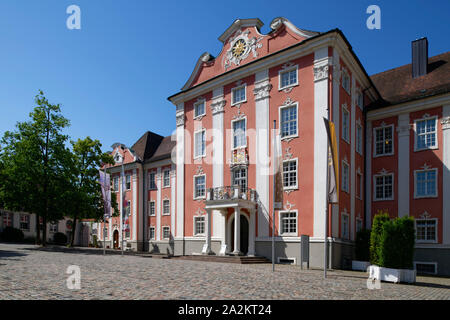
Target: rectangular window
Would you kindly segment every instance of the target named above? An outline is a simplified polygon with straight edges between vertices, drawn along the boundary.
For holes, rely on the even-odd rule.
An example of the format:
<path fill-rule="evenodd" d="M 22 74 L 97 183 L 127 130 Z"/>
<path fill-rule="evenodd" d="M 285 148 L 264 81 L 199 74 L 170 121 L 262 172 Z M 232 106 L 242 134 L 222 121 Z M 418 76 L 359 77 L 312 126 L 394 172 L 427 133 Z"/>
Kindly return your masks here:
<path fill-rule="evenodd" d="M 417 219 L 415 220 L 416 226 L 416 237 L 417 241 L 422 242 L 436 242 L 437 240 L 437 223 L 436 219 Z"/>
<path fill-rule="evenodd" d="M 360 92 L 358 92 L 357 97 L 357 104 L 362 110 L 364 106 L 364 97 L 362 93 Z"/>
<path fill-rule="evenodd" d="M 363 134 L 362 130 L 362 126 L 358 124 L 356 128 L 356 151 L 360 154 L 362 155 L 362 134 Z"/>
<path fill-rule="evenodd" d="M 163 215 L 170 215 L 170 200 L 166 199 L 164 200 L 163 201 Z"/>
<path fill-rule="evenodd" d="M 430 118 L 432 119 L 420 120 L 415 121 L 416 133 L 416 139 L 415 149 L 416 151 L 420 150 L 433 148 L 437 147 L 437 118 Z"/>
<path fill-rule="evenodd" d="M 151 240 L 155 240 L 155 227 L 150 227 L 149 230 L 149 239 Z"/>
<path fill-rule="evenodd" d="M 200 157 L 205 156 L 206 152 L 206 131 L 204 130 L 202 131 L 201 131 L 194 133 L 195 143 L 195 151 L 194 153 L 195 157 Z"/>
<path fill-rule="evenodd" d="M 393 125 L 385 127 L 375 128 L 375 156 L 385 155 L 389 155 L 393 154 Z"/>
<path fill-rule="evenodd" d="M 342 85 L 345 90 L 349 93 L 350 93 L 350 77 L 347 73 L 347 72 L 344 71 L 343 73 L 342 80 Z"/>
<path fill-rule="evenodd" d="M 166 226 L 165 225 L 162 229 L 163 233 L 163 239 L 170 239 L 171 234 L 170 233 L 170 227 Z"/>
<path fill-rule="evenodd" d="M 198 176 L 194 177 L 194 184 L 195 188 L 194 193 L 194 198 L 196 199 L 205 197 L 206 191 L 205 193 L 206 187 L 206 176 L 204 175 L 200 175 L 202 176 Z"/>
<path fill-rule="evenodd" d="M 362 175 L 361 173 L 357 173 L 356 178 L 356 196 L 358 199 L 362 199 Z"/>
<path fill-rule="evenodd" d="M 155 172 L 150 172 L 149 175 L 149 189 L 152 190 L 158 188 L 156 187 L 155 176 Z"/>
<path fill-rule="evenodd" d="M 363 229 L 362 226 L 362 219 L 358 218 L 356 220 L 356 232 L 358 232 L 362 230 Z"/>
<path fill-rule="evenodd" d="M 131 175 L 126 175 L 126 190 L 130 190 L 131 188 Z"/>
<path fill-rule="evenodd" d="M 113 187 L 114 191 L 119 191 L 119 177 L 117 176 L 113 178 Z"/>
<path fill-rule="evenodd" d="M 295 69 L 287 71 L 281 72 L 280 75 L 280 90 L 291 86 L 297 85 L 297 68 L 295 68 Z"/>
<path fill-rule="evenodd" d="M 170 187 L 170 170 L 164 170 L 163 179 L 163 186 L 166 187 Z"/>
<path fill-rule="evenodd" d="M 247 169 L 245 168 L 238 168 L 233 170 L 233 178 L 232 185 L 235 186 L 239 186 L 241 191 L 244 192 L 247 190 Z"/>
<path fill-rule="evenodd" d="M 21 214 L 20 217 L 20 229 L 25 231 L 29 231 L 30 227 L 30 216 L 26 214 Z"/>
<path fill-rule="evenodd" d="M 4 212 L 3 215 L 3 227 L 12 227 L 12 213 L 10 213 Z"/>
<path fill-rule="evenodd" d="M 349 111 L 345 108 L 343 106 L 342 111 L 342 139 L 347 142 L 351 141 L 350 140 L 350 121 L 349 117 L 350 117 Z"/>
<path fill-rule="evenodd" d="M 233 148 L 243 147 L 246 146 L 246 123 L 245 119 L 241 119 L 243 120 L 234 121 L 233 124 Z"/>
<path fill-rule="evenodd" d="M 419 170 L 415 171 L 415 198 L 428 197 L 437 197 L 437 169 L 432 169 L 430 170 Z"/>
<path fill-rule="evenodd" d="M 297 186 L 297 160 L 291 160 L 287 161 L 283 161 L 283 186 L 285 189 L 296 188 Z"/>
<path fill-rule="evenodd" d="M 246 100 L 246 87 L 245 85 L 240 87 L 234 88 L 232 90 L 232 105 L 233 105 L 247 101 Z"/>
<path fill-rule="evenodd" d="M 197 102 L 199 103 L 194 104 L 194 118 L 196 118 L 205 115 L 206 111 L 205 106 L 205 102 L 203 101 L 201 102 Z"/>
<path fill-rule="evenodd" d="M 282 138 L 292 136 L 297 136 L 297 106 L 295 105 L 293 106 L 285 107 L 281 108 L 281 136 Z"/>
<path fill-rule="evenodd" d="M 285 213 L 280 213 L 281 225 L 281 235 L 297 235 L 297 213 L 295 212 L 283 212 Z"/>
<path fill-rule="evenodd" d="M 341 237 L 344 239 L 349 239 L 349 218 L 348 214 L 344 214 L 344 212 L 341 216 Z"/>
<path fill-rule="evenodd" d="M 195 225 L 194 230 L 194 234 L 197 235 L 201 235 L 205 234 L 205 217 L 203 216 L 199 217 L 194 217 L 194 223 Z"/>
<path fill-rule="evenodd" d="M 342 190 L 346 192 L 349 192 L 349 165 L 344 160 L 342 163 Z"/>
<path fill-rule="evenodd" d="M 385 175 L 376 175 L 374 176 L 375 182 L 375 191 L 374 200 L 393 200 L 393 174 L 389 174 Z"/>
<path fill-rule="evenodd" d="M 155 216 L 155 201 L 149 201 L 149 208 L 148 213 L 149 211 L 149 216 Z"/>

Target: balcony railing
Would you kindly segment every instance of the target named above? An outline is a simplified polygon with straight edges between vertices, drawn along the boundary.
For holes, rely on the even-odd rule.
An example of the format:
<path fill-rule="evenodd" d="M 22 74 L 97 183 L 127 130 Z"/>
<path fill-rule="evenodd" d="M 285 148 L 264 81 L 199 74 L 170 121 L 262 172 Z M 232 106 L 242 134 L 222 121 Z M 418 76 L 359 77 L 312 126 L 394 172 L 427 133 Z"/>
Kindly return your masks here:
<path fill-rule="evenodd" d="M 209 188 L 207 192 L 207 196 L 206 201 L 229 200 L 236 200 L 240 199 L 255 202 L 257 201 L 257 194 L 255 190 L 248 188 L 244 189 L 238 186 L 224 186 L 222 187 Z"/>

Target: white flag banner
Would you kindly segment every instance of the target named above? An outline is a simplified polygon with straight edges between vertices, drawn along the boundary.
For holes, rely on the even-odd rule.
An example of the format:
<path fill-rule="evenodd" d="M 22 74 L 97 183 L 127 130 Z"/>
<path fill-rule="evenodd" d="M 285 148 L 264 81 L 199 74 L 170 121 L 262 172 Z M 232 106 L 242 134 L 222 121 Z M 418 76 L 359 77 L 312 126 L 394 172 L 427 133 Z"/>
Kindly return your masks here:
<path fill-rule="evenodd" d="M 110 188 L 111 190 L 110 181 L 110 174 L 107 174 L 103 171 L 99 170 L 99 174 L 100 178 L 99 180 L 101 187 L 102 195 L 104 203 L 104 214 L 105 218 L 109 218 L 111 215 L 111 197 Z"/>

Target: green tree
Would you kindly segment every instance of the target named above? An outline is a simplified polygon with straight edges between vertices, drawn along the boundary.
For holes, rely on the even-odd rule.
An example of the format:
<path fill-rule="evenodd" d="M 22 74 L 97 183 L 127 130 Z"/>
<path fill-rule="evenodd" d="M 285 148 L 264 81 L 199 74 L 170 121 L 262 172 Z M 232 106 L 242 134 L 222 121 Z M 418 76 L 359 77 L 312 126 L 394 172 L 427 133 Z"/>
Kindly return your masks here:
<path fill-rule="evenodd" d="M 380 265 L 380 254 L 379 249 L 380 247 L 381 237 L 383 229 L 383 224 L 390 219 L 388 213 L 384 213 L 380 211 L 374 216 L 370 237 L 370 263 L 374 265 Z"/>

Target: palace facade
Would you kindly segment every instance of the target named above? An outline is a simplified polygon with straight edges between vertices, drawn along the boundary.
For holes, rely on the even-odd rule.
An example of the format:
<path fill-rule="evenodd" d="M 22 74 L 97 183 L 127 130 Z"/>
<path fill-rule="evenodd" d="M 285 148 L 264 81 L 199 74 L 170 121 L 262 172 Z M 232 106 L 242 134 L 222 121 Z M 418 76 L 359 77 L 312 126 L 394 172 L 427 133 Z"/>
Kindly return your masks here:
<path fill-rule="evenodd" d="M 342 31 L 335 29 L 323 33 L 300 29 L 284 18 L 275 18 L 268 34 L 261 34 L 262 22 L 258 19 L 236 20 L 219 38 L 224 47 L 216 57 L 206 52 L 200 56 L 191 75 L 180 91 L 168 98 L 176 107 L 176 133 L 170 138 L 148 132 L 130 148 L 117 143 L 112 153 L 117 163 L 109 168 L 121 208 L 123 192 L 128 205 L 128 227 L 123 235 L 131 249 L 183 255 L 201 254 L 265 256 L 271 260 L 271 241 L 274 236 L 276 262 L 299 264 L 301 235 L 309 235 L 311 267 L 323 267 L 323 248 L 325 236 L 329 242 L 329 267 L 347 268 L 354 257 L 354 241 L 358 230 L 371 227 L 372 218 L 379 210 L 388 212 L 391 217 L 410 215 L 415 218 L 417 239 L 415 261 L 418 271 L 436 274 L 450 274 L 450 52 L 428 59 L 427 39 L 413 41 L 413 63 L 369 77 Z M 327 196 L 327 138 L 323 117 L 335 122 L 338 150 L 339 176 L 339 203 L 330 205 L 326 222 Z M 113 218 L 108 221 L 106 239 L 98 228 L 100 240 L 110 247 L 119 247 L 122 240 L 121 218 Z M 274 188 L 272 181 L 274 149 L 279 149 L 281 182 Z M 125 170 L 126 188 L 122 190 L 121 174 L 122 160 Z M 276 132 L 280 137 L 279 148 L 272 144 Z M 274 222 L 271 214 L 275 203 Z"/>

